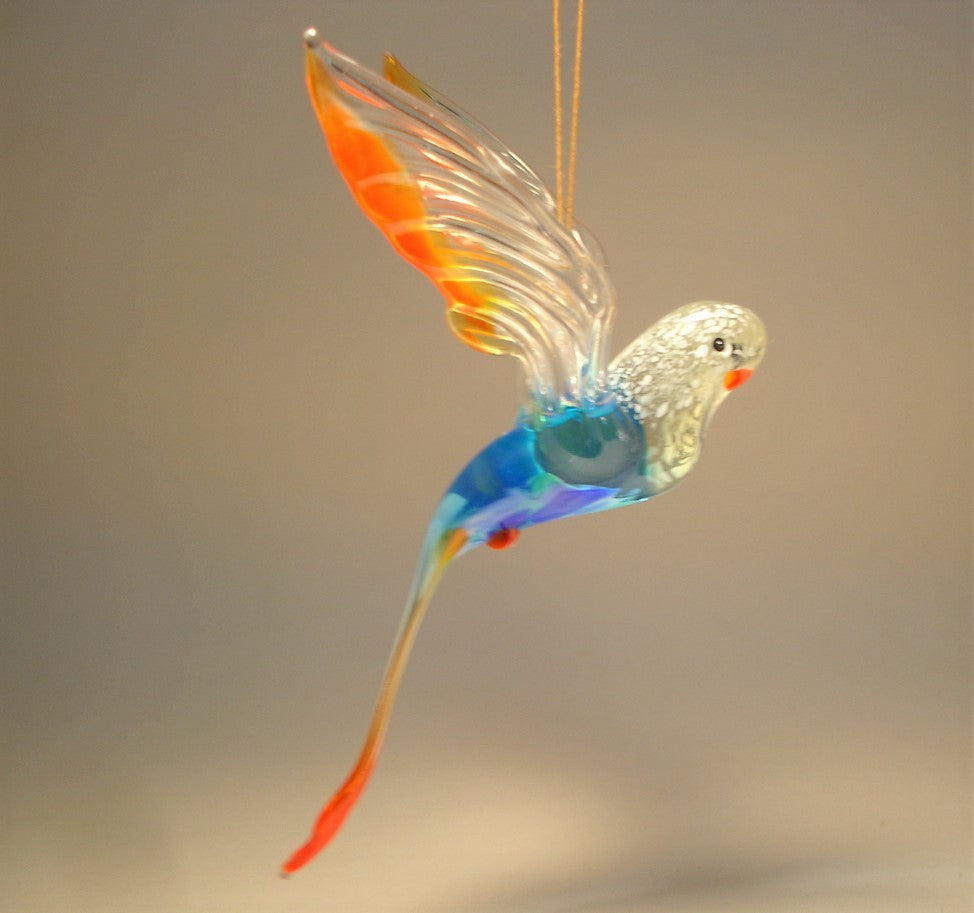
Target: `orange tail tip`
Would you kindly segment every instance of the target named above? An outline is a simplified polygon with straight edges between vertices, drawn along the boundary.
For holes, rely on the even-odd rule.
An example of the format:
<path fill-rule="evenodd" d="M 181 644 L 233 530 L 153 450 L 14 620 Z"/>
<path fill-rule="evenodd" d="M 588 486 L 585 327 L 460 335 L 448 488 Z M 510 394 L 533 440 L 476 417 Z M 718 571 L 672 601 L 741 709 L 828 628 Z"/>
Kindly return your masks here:
<path fill-rule="evenodd" d="M 281 875 L 285 877 L 299 870 L 309 862 L 324 848 L 339 829 L 347 816 L 359 799 L 374 769 L 375 757 L 358 764 L 341 788 L 335 793 L 316 819 L 312 832 L 308 840 L 287 859 L 281 868 Z"/>

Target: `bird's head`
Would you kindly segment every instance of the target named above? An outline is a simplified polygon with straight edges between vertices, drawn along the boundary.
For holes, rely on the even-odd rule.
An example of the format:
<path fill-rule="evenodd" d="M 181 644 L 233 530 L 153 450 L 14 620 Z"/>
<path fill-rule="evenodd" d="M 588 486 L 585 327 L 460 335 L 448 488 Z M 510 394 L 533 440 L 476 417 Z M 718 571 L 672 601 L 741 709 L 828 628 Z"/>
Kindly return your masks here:
<path fill-rule="evenodd" d="M 731 391 L 746 381 L 760 362 L 766 349 L 766 335 L 762 322 L 753 312 L 732 304 L 707 301 L 687 305 L 663 317 L 622 352 L 609 367 L 609 382 L 642 423 L 647 440 L 646 466 L 659 490 L 665 490 L 685 475 L 697 460 L 702 437 L 717 407 Z"/>

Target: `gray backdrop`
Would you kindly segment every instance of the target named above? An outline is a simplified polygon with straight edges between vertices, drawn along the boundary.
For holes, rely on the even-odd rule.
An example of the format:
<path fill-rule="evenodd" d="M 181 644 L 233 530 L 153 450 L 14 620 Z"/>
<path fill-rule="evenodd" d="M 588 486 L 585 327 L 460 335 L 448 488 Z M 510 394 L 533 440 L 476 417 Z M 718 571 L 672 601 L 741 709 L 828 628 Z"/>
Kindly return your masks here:
<path fill-rule="evenodd" d="M 430 511 L 462 462 L 511 422 L 518 395 L 517 364 L 468 351 L 445 331 L 438 293 L 396 256 L 356 209 L 330 163 L 303 89 L 301 31 L 312 24 L 353 57 L 377 64 L 386 50 L 483 120 L 550 180 L 552 155 L 549 4 L 547 2 L 11 3 L 0 14 L 3 99 L 4 447 L 0 909 L 22 913 L 77 911 L 366 911 L 372 913 L 659 911 L 962 913 L 970 909 L 970 698 L 971 4 L 964 2 L 590 2 L 587 24 L 576 212 L 604 244 L 620 297 L 616 350 L 669 308 L 717 297 L 753 307 L 769 326 L 770 351 L 758 375 L 720 410 L 699 468 L 679 491 L 650 505 L 534 529 L 509 553 L 474 552 L 449 573 L 417 645 L 382 763 L 364 801 L 326 855 L 287 883 L 274 875 L 356 755 Z"/>

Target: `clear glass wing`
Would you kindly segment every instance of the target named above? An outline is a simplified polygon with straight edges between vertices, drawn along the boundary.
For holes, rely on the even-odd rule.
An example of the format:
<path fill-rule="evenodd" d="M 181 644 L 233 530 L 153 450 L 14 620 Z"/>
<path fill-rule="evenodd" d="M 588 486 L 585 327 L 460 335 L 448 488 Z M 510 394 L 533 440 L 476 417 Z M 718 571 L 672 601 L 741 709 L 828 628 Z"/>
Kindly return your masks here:
<path fill-rule="evenodd" d="M 479 351 L 516 356 L 523 364 L 534 408 L 544 412 L 600 400 L 604 386 L 605 354 L 614 307 L 613 290 L 596 245 L 577 229 L 570 231 L 557 220 L 555 201 L 537 176 L 498 139 L 406 71 L 396 60 L 387 57 L 385 77 L 372 72 L 319 40 L 314 30 L 306 34 L 308 90 L 335 161 L 359 205 L 405 259 L 425 273 L 445 295 L 449 326 L 460 339 Z"/>

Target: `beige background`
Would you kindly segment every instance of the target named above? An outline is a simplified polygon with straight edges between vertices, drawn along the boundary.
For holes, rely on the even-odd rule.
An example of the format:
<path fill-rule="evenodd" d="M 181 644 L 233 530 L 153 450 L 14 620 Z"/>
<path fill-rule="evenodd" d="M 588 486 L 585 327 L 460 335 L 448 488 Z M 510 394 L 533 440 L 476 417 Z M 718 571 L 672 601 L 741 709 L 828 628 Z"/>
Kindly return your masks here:
<path fill-rule="evenodd" d="M 651 505 L 534 529 L 511 553 L 475 553 L 452 569 L 421 635 L 378 776 L 340 838 L 318 862 L 287 883 L 273 874 L 356 754 L 429 512 L 461 463 L 512 420 L 517 366 L 471 353 L 444 331 L 438 298 L 358 214 L 330 164 L 302 88 L 301 31 L 312 23 L 347 53 L 376 64 L 386 49 L 477 115 L 550 179 L 551 148 L 548 3 L 385 2 L 381 3 L 11 3 L 0 14 L 3 46 L 4 568 L 0 653 L 0 910 L 9 911 L 552 913 L 647 911 L 962 913 L 970 910 L 971 610 L 971 5 L 961 2 L 590 2 L 576 210 L 606 248 L 620 298 L 615 350 L 672 306 L 711 296 L 752 306 L 771 332 L 766 364 L 715 420 L 701 465 L 683 488 Z"/>

